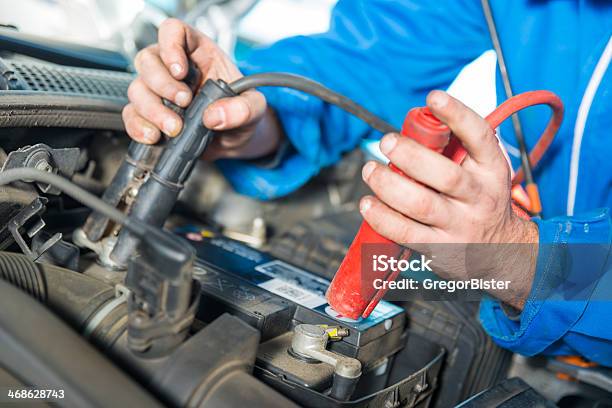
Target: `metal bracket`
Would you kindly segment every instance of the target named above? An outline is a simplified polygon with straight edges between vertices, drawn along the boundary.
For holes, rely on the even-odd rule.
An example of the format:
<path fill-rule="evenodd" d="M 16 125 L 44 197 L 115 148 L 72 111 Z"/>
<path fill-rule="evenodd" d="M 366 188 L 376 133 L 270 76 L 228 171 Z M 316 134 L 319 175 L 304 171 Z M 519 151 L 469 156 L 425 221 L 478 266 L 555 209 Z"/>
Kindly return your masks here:
<path fill-rule="evenodd" d="M 35 145 L 25 146 L 9 153 L 3 166 L 2 171 L 13 168 L 29 167 L 53 173 L 58 173 L 66 177 L 71 177 L 77 169 L 80 152 L 80 148 L 64 148 L 54 149 L 45 144 L 40 143 Z M 60 190 L 43 183 L 35 183 L 43 193 L 56 195 L 60 195 Z"/>
<path fill-rule="evenodd" d="M 27 206 L 9 221 L 8 228 L 14 239 L 22 251 L 30 260 L 35 261 L 45 252 L 63 238 L 61 233 L 57 233 L 50 238 L 35 249 L 30 249 L 21 232 L 24 228 L 27 236 L 32 239 L 39 233 L 46 224 L 40 216 L 46 209 L 47 198 L 39 197 Z M 30 227 L 26 227 L 29 223 Z"/>

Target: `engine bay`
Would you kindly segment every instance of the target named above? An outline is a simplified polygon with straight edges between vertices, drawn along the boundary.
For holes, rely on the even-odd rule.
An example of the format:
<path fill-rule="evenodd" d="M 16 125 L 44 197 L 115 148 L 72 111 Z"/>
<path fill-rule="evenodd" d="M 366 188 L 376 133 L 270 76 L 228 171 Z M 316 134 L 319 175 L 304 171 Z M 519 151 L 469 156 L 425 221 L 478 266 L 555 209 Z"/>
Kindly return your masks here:
<path fill-rule="evenodd" d="M 261 202 L 236 194 L 213 164 L 194 160 L 187 181 L 181 173 L 174 182 L 186 182 L 181 192 L 155 171 L 167 145 L 143 148 L 129 143 L 120 116 L 132 74 L 118 71 L 64 66 L 13 53 L 1 53 L 0 58 L 0 178 L 29 169 L 66 179 L 79 189 L 69 193 L 51 179 L 22 178 L 1 186 L 0 208 L 0 297 L 8 306 L 0 315 L 0 336 L 6 340 L 0 354 L 0 378 L 17 384 L 60 386 L 66 391 L 66 406 L 237 406 L 376 407 L 451 407 L 502 382 L 509 395 L 525 398 L 520 406 L 540 406 L 544 399 L 523 381 L 509 378 L 513 354 L 496 346 L 479 325 L 477 302 L 381 302 L 367 319 L 353 320 L 341 316 L 328 305 L 324 294 L 361 222 L 356 202 L 366 189 L 358 175 L 365 158 L 361 150 L 348 153 L 340 164 L 326 170 L 301 190 L 283 199 Z M 142 189 L 157 180 L 154 188 L 168 187 L 179 201 L 142 200 Z M 106 211 L 101 204 L 92 211 L 83 192 L 111 204 L 116 213 Z M 126 216 L 139 207 L 143 217 L 136 223 Z M 155 212 L 164 205 L 169 216 L 155 217 Z M 25 321 L 31 333 L 22 332 Z"/>

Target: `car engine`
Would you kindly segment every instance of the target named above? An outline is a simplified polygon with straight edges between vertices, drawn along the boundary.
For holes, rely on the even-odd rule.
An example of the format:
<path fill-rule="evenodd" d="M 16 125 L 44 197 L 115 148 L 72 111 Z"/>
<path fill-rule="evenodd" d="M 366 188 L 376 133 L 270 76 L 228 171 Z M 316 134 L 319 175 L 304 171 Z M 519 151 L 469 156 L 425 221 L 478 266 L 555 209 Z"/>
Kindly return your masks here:
<path fill-rule="evenodd" d="M 507 380 L 513 354 L 494 345 L 477 320 L 477 302 L 381 302 L 369 318 L 354 321 L 341 316 L 328 306 L 324 294 L 361 222 L 355 205 L 365 189 L 358 176 L 365 157 L 359 150 L 347 154 L 340 164 L 324 171 L 300 191 L 280 200 L 260 202 L 235 194 L 214 165 L 196 160 L 188 178 L 161 179 L 155 169 L 174 140 L 155 146 L 131 145 L 122 125 L 121 112 L 132 75 L 114 66 L 91 68 L 47 62 L 44 52 L 34 57 L 26 53 L 6 51 L 0 52 L 0 196 L 0 384 L 62 388 L 65 406 L 113 406 L 232 407 L 254 406 L 357 407 L 450 407 L 502 382 L 503 390 L 526 406 L 541 406 L 542 397 L 519 379 Z M 175 192 L 179 201 L 147 201 L 143 190 L 166 187 Z M 139 221 L 130 215 L 137 211 L 144 215 Z M 167 203 L 164 216 L 155 215 Z M 184 189 L 171 189 L 185 181 Z"/>

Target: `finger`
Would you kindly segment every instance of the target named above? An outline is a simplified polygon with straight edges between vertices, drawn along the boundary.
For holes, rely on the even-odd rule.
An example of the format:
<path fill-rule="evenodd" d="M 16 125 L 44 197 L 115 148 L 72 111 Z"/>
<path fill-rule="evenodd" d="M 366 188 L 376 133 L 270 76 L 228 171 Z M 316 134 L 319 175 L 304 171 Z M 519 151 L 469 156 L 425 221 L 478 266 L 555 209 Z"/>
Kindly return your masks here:
<path fill-rule="evenodd" d="M 364 181 L 368 184 L 379 199 L 387 205 L 402 214 L 423 224 L 441 227 L 448 225 L 450 214 L 449 202 L 439 194 L 430 189 L 394 172 L 387 166 L 371 161 L 364 166 L 362 173 Z"/>
<path fill-rule="evenodd" d="M 161 24 L 158 33 L 158 39 L 161 59 L 174 78 L 179 79 L 183 79 L 187 73 L 189 56 L 201 47 L 204 51 L 216 49 L 214 42 L 203 35 L 196 32 L 193 28 L 177 19 L 173 18 L 169 18 Z M 207 69 L 202 66 L 198 67 L 206 74 Z"/>
<path fill-rule="evenodd" d="M 192 93 L 189 87 L 183 82 L 177 80 L 172 77 L 163 63 L 160 58 L 156 47 L 148 47 L 137 54 L 135 61 L 135 68 L 140 75 L 139 77 L 153 92 L 162 97 L 173 102 L 179 106 L 184 107 L 188 106 L 191 101 Z"/>
<path fill-rule="evenodd" d="M 444 156 L 407 137 L 402 137 L 395 134 L 388 134 L 381 140 L 380 149 L 390 160 L 396 166 L 406 175 L 446 195 L 457 198 L 466 198 L 474 196 L 474 192 L 476 185 L 472 175 L 460 166 Z"/>
<path fill-rule="evenodd" d="M 266 108 L 266 104 L 265 97 L 260 92 L 251 90 L 235 97 L 222 99 L 209 106 L 204 113 L 203 121 L 205 126 L 210 129 L 217 130 L 226 130 L 233 129 L 254 123 L 262 117 Z"/>
<path fill-rule="evenodd" d="M 365 220 L 376 232 L 393 241 L 400 244 L 425 243 L 437 242 L 435 232 L 432 228 L 419 223 L 405 216 L 390 208 L 379 200 L 371 196 L 365 196 L 360 203 L 360 211 Z"/>
<path fill-rule="evenodd" d="M 485 120 L 472 110 L 456 99 L 442 91 L 432 91 L 427 98 L 427 104 L 433 114 L 450 127 L 454 135 L 458 137 L 472 159 L 481 164 L 487 164 L 498 163 L 501 157 L 494 131 Z"/>
<path fill-rule="evenodd" d="M 142 117 L 160 129 L 168 136 L 173 137 L 179 133 L 182 127 L 182 123 L 181 119 L 175 112 L 164 106 L 159 96 L 152 92 L 144 83 L 140 77 L 131 83 L 128 89 L 128 98 L 136 112 Z"/>
<path fill-rule="evenodd" d="M 159 130 L 150 122 L 138 115 L 132 104 L 127 104 L 122 111 L 122 116 L 127 133 L 133 139 L 141 143 L 148 144 L 153 144 L 157 142 L 161 136 Z"/>

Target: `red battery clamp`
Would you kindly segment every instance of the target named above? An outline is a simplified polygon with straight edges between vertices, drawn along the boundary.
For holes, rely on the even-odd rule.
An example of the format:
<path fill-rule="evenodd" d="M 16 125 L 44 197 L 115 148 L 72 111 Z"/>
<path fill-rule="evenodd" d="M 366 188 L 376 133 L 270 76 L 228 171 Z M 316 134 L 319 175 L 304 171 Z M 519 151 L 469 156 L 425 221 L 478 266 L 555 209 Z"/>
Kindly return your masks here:
<path fill-rule="evenodd" d="M 397 260 L 410 258 L 410 249 L 394 243 L 376 232 L 364 220 L 326 294 L 329 303 L 339 314 L 352 319 L 367 318 L 384 295 L 387 289 L 375 289 L 374 280 L 393 281 L 398 277 L 399 271 L 377 271 L 372 268 L 369 260 L 362 259 L 364 249 L 373 245 L 378 249 L 378 255 L 394 256 Z M 450 129 L 432 114 L 427 107 L 412 109 L 406 117 L 401 132 L 403 136 L 412 138 L 425 146 L 442 154 L 456 163 L 462 163 L 467 154 L 460 141 L 452 134 Z M 529 155 L 531 163 L 535 166 L 549 146 L 560 126 L 563 118 L 563 104 L 558 96 L 548 91 L 531 91 L 509 98 L 485 119 L 493 129 L 497 128 L 501 123 L 513 114 L 527 107 L 542 104 L 550 105 L 553 114 L 544 132 Z M 538 194 L 530 194 L 535 190 L 534 186 L 527 186 L 527 195 L 532 200 L 521 203 L 539 207 Z M 518 171 L 513 179 L 513 187 L 520 187 L 523 177 L 522 171 Z M 529 216 L 513 203 L 514 211 L 524 218 Z M 404 174 L 391 163 L 390 168 L 399 174 Z M 520 197 L 520 190 L 513 189 L 513 197 Z"/>

